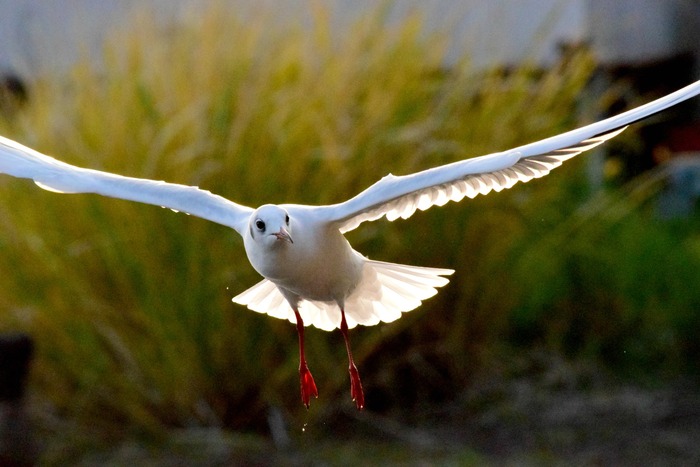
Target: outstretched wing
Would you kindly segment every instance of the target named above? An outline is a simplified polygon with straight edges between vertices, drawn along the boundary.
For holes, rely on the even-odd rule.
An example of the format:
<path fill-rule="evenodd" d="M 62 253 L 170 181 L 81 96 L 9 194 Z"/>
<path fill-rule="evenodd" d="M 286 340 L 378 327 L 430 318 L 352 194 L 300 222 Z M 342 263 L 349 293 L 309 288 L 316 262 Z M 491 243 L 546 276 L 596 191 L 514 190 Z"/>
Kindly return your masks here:
<path fill-rule="evenodd" d="M 472 198 L 478 195 L 509 188 L 518 182 L 525 182 L 545 175 L 565 161 L 616 136 L 629 125 L 695 96 L 700 93 L 700 80 L 671 94 L 621 114 L 578 129 L 499 153 L 464 160 L 404 176 L 388 175 L 356 196 L 344 202 L 322 208 L 327 222 L 337 226 L 343 232 L 350 231 L 365 221 L 372 221 L 385 216 L 390 221 L 411 216 L 417 209 L 424 210 L 436 205 L 441 206 L 450 201 L 460 201 L 466 196 Z"/>
<path fill-rule="evenodd" d="M 231 227 L 241 234 L 246 227 L 248 218 L 253 211 L 251 208 L 239 205 L 219 196 L 195 187 L 150 180 L 126 177 L 99 171 L 81 168 L 64 163 L 6 138 L 0 136 L 0 173 L 5 173 L 15 177 L 32 179 L 39 186 L 45 189 L 61 193 L 92 193 L 165 207 L 199 217 Z"/>

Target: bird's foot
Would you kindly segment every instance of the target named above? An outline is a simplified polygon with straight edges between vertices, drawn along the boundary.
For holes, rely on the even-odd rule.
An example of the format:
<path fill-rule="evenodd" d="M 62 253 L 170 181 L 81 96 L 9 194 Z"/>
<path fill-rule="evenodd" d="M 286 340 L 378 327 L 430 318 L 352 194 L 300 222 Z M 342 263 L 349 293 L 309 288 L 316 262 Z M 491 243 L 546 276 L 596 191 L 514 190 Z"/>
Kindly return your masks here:
<path fill-rule="evenodd" d="M 310 400 L 311 396 L 318 398 L 318 391 L 315 382 L 311 373 L 306 364 L 304 364 L 299 367 L 300 378 L 301 394 L 302 403 L 306 406 L 307 410 L 310 405 Z"/>
<path fill-rule="evenodd" d="M 365 402 L 364 398 L 364 394 L 358 370 L 354 364 L 351 364 L 349 368 L 350 377 L 351 381 L 351 395 L 352 399 L 356 404 L 358 410 L 363 410 Z"/>

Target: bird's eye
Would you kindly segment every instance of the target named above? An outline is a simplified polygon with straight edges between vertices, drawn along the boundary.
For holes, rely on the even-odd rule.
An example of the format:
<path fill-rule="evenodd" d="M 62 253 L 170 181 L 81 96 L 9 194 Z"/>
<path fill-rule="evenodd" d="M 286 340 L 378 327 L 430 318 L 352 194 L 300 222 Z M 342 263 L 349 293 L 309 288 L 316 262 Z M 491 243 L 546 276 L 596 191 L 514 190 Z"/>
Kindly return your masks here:
<path fill-rule="evenodd" d="M 255 225 L 258 230 L 262 232 L 264 232 L 266 227 L 265 222 L 260 219 L 258 219 L 255 221 Z"/>
<path fill-rule="evenodd" d="M 290 219 L 288 213 L 285 218 L 285 222 L 288 226 L 289 225 Z"/>

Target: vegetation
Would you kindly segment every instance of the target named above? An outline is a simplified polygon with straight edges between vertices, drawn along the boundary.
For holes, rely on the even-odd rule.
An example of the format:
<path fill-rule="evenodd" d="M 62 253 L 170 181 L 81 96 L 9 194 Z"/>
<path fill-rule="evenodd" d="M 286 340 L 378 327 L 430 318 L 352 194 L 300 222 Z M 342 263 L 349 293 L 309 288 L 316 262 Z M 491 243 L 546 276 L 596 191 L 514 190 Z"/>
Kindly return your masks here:
<path fill-rule="evenodd" d="M 268 202 L 331 203 L 353 195 L 387 173 L 402 174 L 467 157 L 504 149 L 575 127 L 582 90 L 595 66 L 586 51 L 573 52 L 545 73 L 530 66 L 476 73 L 465 59 L 445 69 L 446 38 L 426 34 L 419 15 L 388 23 L 383 8 L 358 20 L 346 34 L 332 36 L 328 12 L 318 9 L 308 27 L 271 25 L 265 15 L 243 21 L 227 11 L 213 9 L 176 28 L 156 29 L 148 18 L 112 36 L 100 64 L 82 63 L 67 76 L 49 77 L 31 87 L 31 103 L 14 119 L 0 122 L 1 133 L 73 164 L 125 174 L 199 186 L 252 207 Z M 150 206 L 86 195 L 58 195 L 37 189 L 32 183 L 3 177 L 0 186 L 0 329 L 31 332 L 39 346 L 31 381 L 46 429 L 70 440 L 140 434 L 156 435 L 171 427 L 213 426 L 264 431 L 269 406 L 282 407 L 299 425 L 326 417 L 340 404 L 350 404 L 344 348 L 339 334 L 309 330 L 307 356 L 322 395 L 307 413 L 298 399 L 296 332 L 290 323 L 265 317 L 232 304 L 229 298 L 260 280 L 247 263 L 238 235 L 221 226 Z M 487 363 L 508 360 L 522 348 L 538 345 L 577 358 L 589 358 L 638 375 L 656 376 L 686 369 L 698 356 L 700 289 L 691 286 L 700 268 L 700 245 L 695 220 L 663 222 L 627 190 L 591 198 L 582 159 L 570 162 L 546 179 L 470 201 L 416 214 L 410 221 L 376 222 L 352 232 L 349 239 L 363 254 L 382 260 L 457 269 L 451 283 L 439 295 L 395 323 L 352 331 L 353 344 L 372 412 L 419 407 L 454 398 Z"/>

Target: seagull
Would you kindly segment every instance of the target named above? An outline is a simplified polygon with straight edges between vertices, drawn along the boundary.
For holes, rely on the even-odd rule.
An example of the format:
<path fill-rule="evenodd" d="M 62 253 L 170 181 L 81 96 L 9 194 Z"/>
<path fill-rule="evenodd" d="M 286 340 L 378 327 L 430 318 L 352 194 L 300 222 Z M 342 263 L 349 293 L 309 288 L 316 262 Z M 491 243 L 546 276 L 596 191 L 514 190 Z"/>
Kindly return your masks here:
<path fill-rule="evenodd" d="M 613 117 L 567 132 L 505 151 L 462 160 L 403 176 L 388 175 L 348 200 L 330 205 L 266 204 L 255 209 L 236 203 L 197 187 L 129 177 L 73 166 L 0 136 L 0 173 L 33 180 L 40 188 L 60 193 L 90 193 L 155 205 L 190 214 L 231 228 L 241 235 L 247 257 L 253 267 L 265 279 L 231 299 L 255 311 L 295 323 L 299 340 L 299 373 L 302 402 L 308 410 L 311 397 L 319 397 L 316 384 L 307 364 L 304 349 L 304 327 L 310 325 L 329 331 L 339 328 L 344 340 L 348 357 L 352 399 L 360 411 L 366 405 L 360 377 L 352 355 L 348 330 L 360 324 L 367 326 L 394 321 L 437 293 L 436 288 L 446 285 L 453 270 L 395 264 L 368 259 L 353 248 L 343 235 L 365 222 L 386 218 L 390 221 L 408 218 L 416 211 L 509 188 L 518 183 L 544 176 L 567 160 L 618 135 L 629 125 L 700 94 L 700 80 L 671 94 Z"/>

